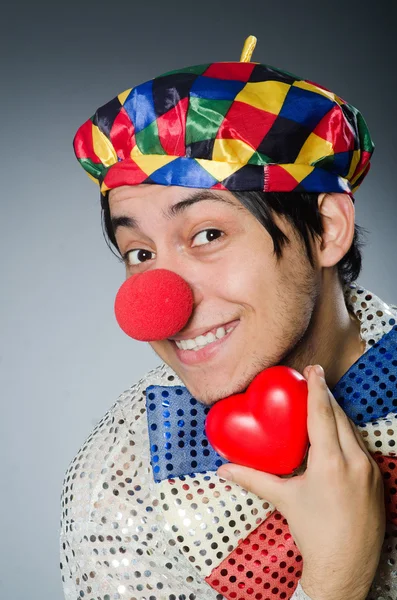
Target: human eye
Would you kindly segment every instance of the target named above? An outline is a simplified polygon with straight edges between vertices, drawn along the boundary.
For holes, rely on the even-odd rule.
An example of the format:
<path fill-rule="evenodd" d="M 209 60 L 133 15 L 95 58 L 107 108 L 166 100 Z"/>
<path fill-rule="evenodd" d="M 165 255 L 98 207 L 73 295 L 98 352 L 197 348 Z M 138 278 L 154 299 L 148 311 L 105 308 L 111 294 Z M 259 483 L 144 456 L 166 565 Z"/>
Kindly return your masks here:
<path fill-rule="evenodd" d="M 129 250 L 123 256 L 123 261 L 129 266 L 135 266 L 152 259 L 155 255 L 155 253 L 151 251 L 145 249 L 141 249 L 137 249 Z"/>
<path fill-rule="evenodd" d="M 198 243 L 194 243 L 192 247 L 205 245 L 209 243 L 214 242 L 224 235 L 224 231 L 223 233 L 220 229 L 210 228 L 211 229 L 206 229 L 196 234 L 193 238 L 193 240 L 198 240 Z"/>

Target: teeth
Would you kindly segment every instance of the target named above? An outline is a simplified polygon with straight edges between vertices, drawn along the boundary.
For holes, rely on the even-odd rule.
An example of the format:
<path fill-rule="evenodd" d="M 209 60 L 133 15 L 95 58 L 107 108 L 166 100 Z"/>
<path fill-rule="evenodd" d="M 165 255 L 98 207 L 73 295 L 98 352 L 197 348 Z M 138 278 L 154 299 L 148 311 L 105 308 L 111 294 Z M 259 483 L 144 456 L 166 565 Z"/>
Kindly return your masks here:
<path fill-rule="evenodd" d="M 202 335 L 201 335 L 196 338 L 195 339 L 196 344 L 202 346 L 206 345 L 206 337 Z"/>
<path fill-rule="evenodd" d="M 215 341 L 216 339 L 215 335 L 213 333 L 209 333 L 205 336 L 208 344 L 209 343 L 210 343 Z"/>
<path fill-rule="evenodd" d="M 223 327 L 219 327 L 216 332 L 216 338 L 219 339 L 225 336 L 226 334 L 225 328 Z"/>
<path fill-rule="evenodd" d="M 211 332 L 205 335 L 201 335 L 193 339 L 183 340 L 177 341 L 176 339 L 176 344 L 179 349 L 188 350 L 192 350 L 196 351 L 213 342 L 223 337 L 231 331 L 232 331 L 233 327 L 231 327 L 227 330 L 223 327 L 219 327 L 216 331 L 215 335 Z"/>

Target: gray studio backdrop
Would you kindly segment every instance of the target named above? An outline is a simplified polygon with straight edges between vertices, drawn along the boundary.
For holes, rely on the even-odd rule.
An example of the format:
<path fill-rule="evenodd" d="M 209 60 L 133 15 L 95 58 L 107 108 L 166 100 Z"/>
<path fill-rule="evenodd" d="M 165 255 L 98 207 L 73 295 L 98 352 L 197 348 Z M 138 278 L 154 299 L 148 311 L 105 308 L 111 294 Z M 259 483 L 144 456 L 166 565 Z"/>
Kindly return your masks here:
<path fill-rule="evenodd" d="M 261 1 L 191 2 L 136 1 L 96 2 L 9 3 L 2 8 L 1 67 L 1 212 L 1 320 L 0 375 L 2 412 L 0 438 L 2 442 L 0 598 L 10 600 L 62 600 L 58 547 L 61 484 L 66 469 L 88 434 L 119 395 L 159 361 L 148 345 L 132 341 L 119 330 L 113 315 L 113 299 L 124 278 L 124 270 L 102 240 L 98 189 L 75 161 L 71 144 L 76 130 L 96 109 L 122 91 L 170 69 L 213 61 L 238 60 L 245 37 L 253 33 L 259 40 L 252 60 L 280 67 L 328 87 L 363 111 L 376 145 L 372 169 L 356 198 L 357 222 L 371 231 L 364 253 L 364 270 L 358 282 L 389 302 L 397 302 L 396 263 L 396 79 L 397 65 L 394 42 L 397 12 L 395 0 L 349 2 Z"/>

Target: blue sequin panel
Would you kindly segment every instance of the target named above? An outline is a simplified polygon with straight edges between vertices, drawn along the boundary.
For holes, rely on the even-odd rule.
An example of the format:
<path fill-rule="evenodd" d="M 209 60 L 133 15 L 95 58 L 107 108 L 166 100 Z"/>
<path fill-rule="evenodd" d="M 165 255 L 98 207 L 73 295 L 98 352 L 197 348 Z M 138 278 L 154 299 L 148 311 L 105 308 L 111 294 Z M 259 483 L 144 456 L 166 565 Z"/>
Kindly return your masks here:
<path fill-rule="evenodd" d="M 155 483 L 166 479 L 210 471 L 215 471 L 223 464 L 229 462 L 216 453 L 210 444 L 205 434 L 205 421 L 210 408 L 198 402 L 184 386 L 163 386 L 151 385 L 146 390 L 146 404 L 152 469 Z"/>
<path fill-rule="evenodd" d="M 210 409 L 197 401 L 184 386 L 152 386 L 146 389 L 146 400 L 152 469 L 155 481 L 159 482 L 166 479 L 210 471 L 216 471 L 220 465 L 229 462 L 216 453 L 206 437 L 204 428 L 206 417 Z M 376 343 L 351 366 L 332 391 L 334 397 L 352 421 L 357 425 L 375 421 L 380 418 L 397 411 L 397 326 L 395 326 Z"/>
<path fill-rule="evenodd" d="M 379 418 L 384 417 L 389 413 L 397 413 L 397 326 L 395 326 L 353 364 L 340 380 L 332 391 L 333 395 L 350 419 L 357 425 L 372 422 Z"/>

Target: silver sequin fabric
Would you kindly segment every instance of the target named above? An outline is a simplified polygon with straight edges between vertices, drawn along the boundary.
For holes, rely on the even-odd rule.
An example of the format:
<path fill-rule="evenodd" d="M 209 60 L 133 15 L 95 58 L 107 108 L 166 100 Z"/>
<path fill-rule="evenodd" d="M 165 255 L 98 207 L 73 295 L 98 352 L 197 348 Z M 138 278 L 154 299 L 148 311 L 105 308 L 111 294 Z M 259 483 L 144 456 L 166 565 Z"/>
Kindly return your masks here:
<path fill-rule="evenodd" d="M 221 600 L 225 597 L 213 589 L 204 579 L 236 548 L 238 540 L 243 540 L 276 510 L 272 504 L 232 482 L 225 482 L 213 472 L 198 474 L 187 483 L 179 478 L 155 483 L 150 462 L 150 451 L 146 412 L 145 390 L 149 385 L 172 386 L 184 384 L 164 362 L 121 394 L 88 436 L 66 471 L 61 494 L 60 567 L 65 600 Z M 388 305 L 371 292 L 351 283 L 344 289 L 346 304 L 361 322 L 361 335 L 367 350 L 392 328 L 391 320 L 397 318 L 397 306 Z M 388 523 L 380 561 L 367 600 L 397 600 L 397 527 Z M 358 427 L 370 452 L 380 451 L 386 456 L 395 456 L 389 440 L 397 441 L 396 415 L 391 413 L 384 418 Z M 298 584 L 290 600 L 311 600 Z M 242 593 L 241 598 L 254 598 Z"/>

